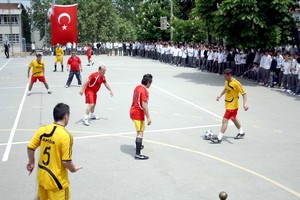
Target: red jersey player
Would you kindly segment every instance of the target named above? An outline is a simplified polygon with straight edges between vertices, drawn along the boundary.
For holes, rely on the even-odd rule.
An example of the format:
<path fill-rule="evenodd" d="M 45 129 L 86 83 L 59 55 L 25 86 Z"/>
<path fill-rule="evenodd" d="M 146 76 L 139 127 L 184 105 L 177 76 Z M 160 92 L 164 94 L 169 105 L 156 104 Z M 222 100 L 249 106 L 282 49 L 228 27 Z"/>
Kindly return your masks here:
<path fill-rule="evenodd" d="M 137 134 L 136 141 L 136 153 L 135 158 L 137 159 L 144 160 L 149 158 L 150 157 L 141 154 L 141 149 L 143 149 L 143 147 L 142 142 L 144 133 L 145 125 L 145 115 L 147 119 L 147 124 L 149 125 L 151 124 L 151 120 L 148 108 L 148 105 L 149 93 L 147 89 L 151 86 L 153 78 L 151 74 L 145 74 L 142 80 L 141 85 L 137 86 L 134 91 L 132 104 L 130 110 L 130 117 L 133 121 L 134 122 Z"/>
<path fill-rule="evenodd" d="M 89 44 L 88 44 L 86 53 L 87 55 L 88 62 L 88 66 L 93 65 L 94 65 L 94 61 L 93 63 L 91 59 L 92 55 L 92 46 Z"/>
<path fill-rule="evenodd" d="M 84 125 L 88 126 L 90 125 L 89 120 L 100 119 L 100 118 L 95 115 L 94 112 L 96 104 L 97 98 L 97 93 L 100 89 L 102 82 L 105 86 L 110 92 L 111 98 L 113 95 L 113 93 L 111 88 L 107 82 L 105 77 L 106 67 L 102 65 L 98 68 L 98 72 L 93 73 L 89 76 L 87 81 L 83 84 L 82 89 L 80 92 L 80 96 L 81 95 L 85 94 L 86 102 L 87 106 L 86 113 L 83 119 Z"/>

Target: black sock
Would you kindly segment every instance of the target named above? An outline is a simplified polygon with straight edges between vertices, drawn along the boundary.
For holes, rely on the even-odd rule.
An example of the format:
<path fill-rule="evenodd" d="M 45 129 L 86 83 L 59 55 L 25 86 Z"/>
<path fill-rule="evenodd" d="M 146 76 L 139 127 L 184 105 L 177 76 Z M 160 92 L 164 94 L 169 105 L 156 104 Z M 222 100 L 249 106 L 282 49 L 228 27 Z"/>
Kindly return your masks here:
<path fill-rule="evenodd" d="M 54 69 L 56 72 L 57 68 L 57 65 L 54 65 Z"/>
<path fill-rule="evenodd" d="M 141 153 L 142 140 L 144 139 L 141 138 L 136 138 L 136 155 L 140 155 Z"/>
<path fill-rule="evenodd" d="M 61 65 L 61 68 L 63 72 L 63 65 Z"/>

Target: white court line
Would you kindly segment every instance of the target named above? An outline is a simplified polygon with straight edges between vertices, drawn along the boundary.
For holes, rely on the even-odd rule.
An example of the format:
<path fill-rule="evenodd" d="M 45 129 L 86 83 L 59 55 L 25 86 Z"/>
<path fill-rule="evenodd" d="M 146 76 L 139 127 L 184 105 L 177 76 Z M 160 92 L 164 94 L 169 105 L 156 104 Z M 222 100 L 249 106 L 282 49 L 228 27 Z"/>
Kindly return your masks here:
<path fill-rule="evenodd" d="M 23 107 L 26 97 L 26 95 L 28 88 L 28 84 L 27 84 L 24 92 L 23 97 L 20 104 L 15 121 L 11 130 L 8 142 L 3 155 L 2 160 L 4 162 L 8 160 L 9 155 L 12 145 L 13 140 L 16 130 L 20 117 Z"/>
<path fill-rule="evenodd" d="M 178 99 L 182 101 L 199 109 L 203 111 L 220 119 L 222 119 L 224 118 L 220 116 L 200 106 L 187 100 L 172 93 L 155 85 L 152 85 L 152 86 L 161 91 L 165 93 Z"/>
<path fill-rule="evenodd" d="M 0 72 L 12 59 L 11 57 L 0 69 Z"/>
<path fill-rule="evenodd" d="M 105 133 L 90 132 L 82 131 L 70 131 L 68 132 L 75 133 L 84 133 L 93 134 L 95 135 L 73 137 L 76 140 L 87 139 L 91 138 L 95 138 L 113 136 L 118 136 L 125 135 L 136 134 L 136 132 L 129 132 L 111 133 L 113 134 Z M 185 127 L 168 129 L 150 130 L 146 132 L 148 133 L 152 133 L 167 132 L 174 131 L 187 130 L 204 128 L 219 127 L 220 125 L 221 124 L 216 124 L 214 125 L 207 125 L 199 126 Z M 28 141 L 23 141 L 19 142 L 15 142 L 11 143 L 12 145 L 23 144 L 27 144 L 30 142 Z M 0 143 L 0 146 L 3 146 L 9 144 L 7 143 Z"/>
<path fill-rule="evenodd" d="M 17 89 L 23 89 L 26 87 L 22 86 L 17 86 L 13 87 L 0 87 L 0 90 L 4 90 Z M 137 84 L 137 82 L 116 82 L 114 83 L 108 83 L 111 85 L 116 85 L 131 84 Z M 64 88 L 66 86 L 64 85 L 50 85 L 51 88 L 55 88 L 60 87 Z M 44 88 L 44 85 L 39 85 L 41 86 L 35 86 L 35 88 Z M 75 86 L 71 85 L 71 89 L 72 88 L 74 87 L 75 88 L 78 86 L 74 85 Z M 80 88 L 82 87 L 77 87 Z"/>

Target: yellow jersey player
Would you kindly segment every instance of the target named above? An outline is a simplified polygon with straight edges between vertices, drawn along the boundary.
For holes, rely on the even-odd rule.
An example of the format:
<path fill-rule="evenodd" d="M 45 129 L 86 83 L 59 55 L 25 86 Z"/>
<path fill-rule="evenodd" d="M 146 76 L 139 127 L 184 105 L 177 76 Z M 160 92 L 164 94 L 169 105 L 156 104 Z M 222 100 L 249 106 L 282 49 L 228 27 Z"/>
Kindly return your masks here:
<path fill-rule="evenodd" d="M 222 122 L 222 126 L 220 132 L 217 137 L 210 139 L 214 143 L 221 143 L 222 141 L 223 136 L 228 126 L 228 121 L 231 120 L 233 121 L 238 130 L 238 134 L 237 135 L 234 139 L 241 139 L 245 136 L 245 132 L 243 130 L 240 122 L 237 118 L 237 116 L 239 105 L 239 94 L 241 94 L 243 98 L 243 107 L 246 112 L 249 108 L 247 101 L 247 96 L 240 82 L 233 77 L 233 73 L 231 69 L 224 69 L 225 88 L 217 98 L 217 102 L 225 93 L 225 105 L 226 111 L 223 118 Z"/>
<path fill-rule="evenodd" d="M 34 83 L 38 80 L 44 84 L 49 94 L 53 93 L 50 91 L 48 83 L 46 81 L 45 76 L 44 78 L 45 66 L 43 59 L 42 61 L 42 56 L 41 54 L 37 54 L 36 59 L 31 62 L 28 68 L 28 72 L 27 75 L 29 79 L 31 70 L 32 68 L 32 72 L 31 79 L 29 84 L 29 88 L 27 94 L 29 96 L 31 95 L 31 91 Z"/>
<path fill-rule="evenodd" d="M 27 152 L 29 161 L 26 167 L 30 174 L 34 170 L 35 164 L 35 150 L 40 146 L 40 154 L 38 162 L 38 200 L 70 200 L 70 189 L 68 175 L 68 171 L 75 172 L 83 167 L 76 166 L 72 161 L 72 154 L 73 136 L 64 128 L 68 125 L 70 111 L 69 106 L 63 103 L 60 103 L 55 106 L 53 111 L 54 123 L 40 127 L 35 134 L 28 145 Z"/>
<path fill-rule="evenodd" d="M 63 73 L 63 58 L 64 52 L 60 44 L 57 44 L 57 46 L 55 50 L 56 55 L 54 67 L 54 71 L 52 72 L 56 72 L 57 70 L 57 63 L 59 62 L 61 65 L 61 70 Z"/>

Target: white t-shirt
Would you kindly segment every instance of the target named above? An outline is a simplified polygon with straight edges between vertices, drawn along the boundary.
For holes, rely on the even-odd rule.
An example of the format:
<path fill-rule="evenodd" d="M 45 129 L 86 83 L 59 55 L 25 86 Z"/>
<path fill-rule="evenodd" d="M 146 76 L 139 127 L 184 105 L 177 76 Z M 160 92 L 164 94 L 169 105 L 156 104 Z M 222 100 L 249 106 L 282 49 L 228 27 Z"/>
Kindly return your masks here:
<path fill-rule="evenodd" d="M 182 58 L 187 58 L 187 50 L 186 49 L 182 49 Z"/>
<path fill-rule="evenodd" d="M 189 57 L 193 57 L 194 52 L 193 48 L 187 48 L 188 54 Z"/>
<path fill-rule="evenodd" d="M 35 50 L 35 44 L 32 43 L 31 45 L 31 49 L 34 50 Z"/>
<path fill-rule="evenodd" d="M 291 62 L 289 61 L 285 61 L 282 63 L 283 67 L 283 74 L 286 75 L 290 74 L 290 70 Z"/>
<path fill-rule="evenodd" d="M 182 48 L 178 48 L 178 56 L 181 57 L 182 57 L 182 51 L 183 49 Z"/>
<path fill-rule="evenodd" d="M 297 68 L 298 78 L 300 81 L 300 64 L 298 63 L 297 62 Z"/>
<path fill-rule="evenodd" d="M 262 65 L 264 69 L 269 70 L 271 66 L 272 59 L 270 55 L 266 56 L 265 57 L 264 64 Z"/>
<path fill-rule="evenodd" d="M 235 64 L 237 65 L 241 64 L 241 56 L 238 52 L 235 56 Z"/>
<path fill-rule="evenodd" d="M 241 59 L 241 64 L 246 64 L 246 55 L 247 54 L 243 53 L 240 55 Z"/>
<path fill-rule="evenodd" d="M 281 68 L 281 64 L 282 64 L 284 60 L 282 54 L 281 56 L 280 54 L 276 56 L 277 65 L 277 69 L 280 68 Z"/>
<path fill-rule="evenodd" d="M 211 51 L 208 51 L 207 56 L 208 54 L 208 60 L 213 60 L 213 54 L 215 54 Z"/>
<path fill-rule="evenodd" d="M 298 60 L 294 59 L 293 58 L 291 66 L 293 69 L 297 69 L 295 70 L 291 70 L 291 72 L 293 75 L 297 75 L 298 74 L 297 67 L 297 61 Z"/>

